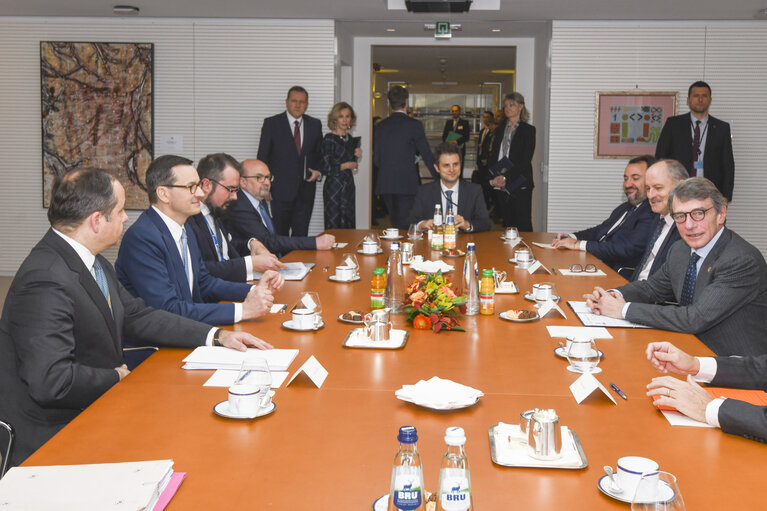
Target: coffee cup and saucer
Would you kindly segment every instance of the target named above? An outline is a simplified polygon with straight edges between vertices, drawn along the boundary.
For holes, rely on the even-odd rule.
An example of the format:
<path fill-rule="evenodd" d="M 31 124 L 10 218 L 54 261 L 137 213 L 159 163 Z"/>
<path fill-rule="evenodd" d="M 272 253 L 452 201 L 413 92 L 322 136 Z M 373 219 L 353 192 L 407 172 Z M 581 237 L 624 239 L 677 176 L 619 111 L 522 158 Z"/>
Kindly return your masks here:
<path fill-rule="evenodd" d="M 263 395 L 258 385 L 244 384 L 236 384 L 229 388 L 228 399 L 218 403 L 214 407 L 214 413 L 225 418 L 236 419 L 253 419 L 271 414 L 275 409 L 277 405 L 271 400 L 275 393 L 273 390 L 269 390 Z"/>
<path fill-rule="evenodd" d="M 610 475 L 603 475 L 598 481 L 598 489 L 610 497 L 623 502 L 632 503 L 664 503 L 677 499 L 681 500 L 673 475 L 665 473 L 663 478 L 659 477 L 661 473 L 657 462 L 647 458 L 636 456 L 628 456 L 617 459 L 617 468 L 614 472 L 614 483 Z M 667 482 L 671 476 L 672 483 Z M 605 470 L 612 468 L 606 465 Z"/>
<path fill-rule="evenodd" d="M 297 308 L 292 311 L 292 319 L 282 323 L 283 327 L 291 330 L 300 331 L 308 331 L 317 330 L 325 325 L 321 317 L 317 312 L 304 308 Z"/>
<path fill-rule="evenodd" d="M 377 241 L 371 240 L 366 240 L 362 242 L 361 248 L 357 250 L 357 253 L 367 255 L 375 255 L 383 253 L 383 249 L 379 245 Z"/>
<path fill-rule="evenodd" d="M 356 268 L 348 266 L 336 266 L 335 271 L 335 275 L 329 276 L 329 280 L 336 282 L 352 282 L 360 280 L 360 276 L 356 273 Z"/>
<path fill-rule="evenodd" d="M 398 240 L 403 238 L 403 236 L 399 234 L 399 229 L 395 228 L 387 228 L 382 231 L 381 239 L 394 240 Z"/>

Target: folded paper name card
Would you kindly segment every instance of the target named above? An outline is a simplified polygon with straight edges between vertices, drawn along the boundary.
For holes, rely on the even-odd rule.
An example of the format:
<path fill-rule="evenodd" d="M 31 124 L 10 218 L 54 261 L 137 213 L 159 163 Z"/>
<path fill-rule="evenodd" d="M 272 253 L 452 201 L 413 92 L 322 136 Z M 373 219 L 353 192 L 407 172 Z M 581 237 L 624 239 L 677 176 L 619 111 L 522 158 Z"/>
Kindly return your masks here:
<path fill-rule="evenodd" d="M 317 388 L 321 388 L 325 380 L 329 373 L 319 362 L 316 358 L 312 355 L 290 378 L 285 387 L 289 386 L 302 372 Z"/>
<path fill-rule="evenodd" d="M 541 318 L 545 316 L 552 311 L 555 310 L 560 314 L 567 320 L 567 317 L 563 310 L 552 300 L 550 299 L 540 305 L 539 310 L 539 314 Z"/>
<path fill-rule="evenodd" d="M 541 260 L 536 260 L 528 267 L 527 272 L 531 275 L 542 269 L 543 270 L 549 274 L 553 273 L 544 265 L 539 261 Z"/>
<path fill-rule="evenodd" d="M 590 373 L 586 373 L 581 376 L 569 387 L 572 394 L 578 404 L 579 404 L 595 391 L 598 389 L 608 397 L 616 406 L 618 404 L 605 387 Z"/>

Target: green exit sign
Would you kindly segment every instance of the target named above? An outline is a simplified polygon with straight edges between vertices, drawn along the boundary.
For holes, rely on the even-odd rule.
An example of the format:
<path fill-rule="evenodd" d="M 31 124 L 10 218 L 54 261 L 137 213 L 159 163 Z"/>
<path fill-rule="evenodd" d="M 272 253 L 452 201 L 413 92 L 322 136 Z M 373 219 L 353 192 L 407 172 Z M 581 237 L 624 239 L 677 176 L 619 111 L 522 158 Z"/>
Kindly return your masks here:
<path fill-rule="evenodd" d="M 451 38 L 451 30 L 450 23 L 442 21 L 443 22 L 436 22 L 435 29 L 435 38 L 440 39 L 447 39 Z"/>

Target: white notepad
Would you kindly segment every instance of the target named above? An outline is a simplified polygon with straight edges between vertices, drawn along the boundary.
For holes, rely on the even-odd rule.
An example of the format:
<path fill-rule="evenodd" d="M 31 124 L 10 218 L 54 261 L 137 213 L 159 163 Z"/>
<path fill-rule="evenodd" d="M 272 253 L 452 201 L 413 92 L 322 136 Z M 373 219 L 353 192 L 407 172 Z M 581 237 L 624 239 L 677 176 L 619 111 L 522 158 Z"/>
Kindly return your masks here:
<path fill-rule="evenodd" d="M 295 349 L 282 349 L 262 350 L 250 348 L 243 352 L 223 347 L 200 346 L 184 359 L 183 369 L 224 369 L 239 370 L 245 361 L 245 369 L 254 369 L 254 365 L 249 365 L 250 361 L 267 359 L 270 370 L 277 371 L 286 371 L 297 355 L 299 350 Z"/>

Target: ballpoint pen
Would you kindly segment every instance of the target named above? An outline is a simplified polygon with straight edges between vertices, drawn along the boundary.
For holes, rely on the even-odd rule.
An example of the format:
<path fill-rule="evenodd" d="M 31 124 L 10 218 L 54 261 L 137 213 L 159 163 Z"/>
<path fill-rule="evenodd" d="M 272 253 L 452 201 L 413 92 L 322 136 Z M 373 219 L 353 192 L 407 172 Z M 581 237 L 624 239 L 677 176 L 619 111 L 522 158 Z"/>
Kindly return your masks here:
<path fill-rule="evenodd" d="M 619 395 L 625 400 L 627 400 L 627 397 L 622 390 L 618 388 L 615 384 L 611 382 L 610 385 L 611 388 Z"/>

